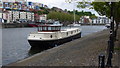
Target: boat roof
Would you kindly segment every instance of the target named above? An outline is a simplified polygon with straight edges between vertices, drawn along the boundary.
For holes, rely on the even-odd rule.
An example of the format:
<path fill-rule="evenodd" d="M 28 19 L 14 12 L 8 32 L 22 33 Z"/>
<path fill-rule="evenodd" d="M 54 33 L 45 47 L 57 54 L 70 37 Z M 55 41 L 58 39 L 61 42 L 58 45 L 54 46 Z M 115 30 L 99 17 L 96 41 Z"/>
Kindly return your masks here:
<path fill-rule="evenodd" d="M 69 29 L 65 29 L 61 31 L 63 32 L 73 31 L 78 29 L 80 28 L 78 28 L 71 28 Z"/>

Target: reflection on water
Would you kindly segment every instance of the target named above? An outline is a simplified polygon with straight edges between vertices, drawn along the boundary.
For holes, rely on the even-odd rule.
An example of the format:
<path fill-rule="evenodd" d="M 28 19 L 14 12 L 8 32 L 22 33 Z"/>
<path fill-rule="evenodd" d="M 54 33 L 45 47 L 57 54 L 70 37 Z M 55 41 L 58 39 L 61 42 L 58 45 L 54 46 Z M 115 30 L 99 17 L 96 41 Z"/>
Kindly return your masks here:
<path fill-rule="evenodd" d="M 28 53 L 29 56 L 31 56 L 37 53 L 39 53 L 45 50 L 50 49 L 50 47 L 41 48 L 37 47 L 31 47 Z"/>

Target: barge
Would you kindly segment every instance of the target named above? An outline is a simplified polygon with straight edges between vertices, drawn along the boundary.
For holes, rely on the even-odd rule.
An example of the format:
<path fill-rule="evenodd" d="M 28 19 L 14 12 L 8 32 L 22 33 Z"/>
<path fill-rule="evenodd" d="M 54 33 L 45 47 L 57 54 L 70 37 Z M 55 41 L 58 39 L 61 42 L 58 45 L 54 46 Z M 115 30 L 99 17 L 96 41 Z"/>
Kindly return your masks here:
<path fill-rule="evenodd" d="M 70 41 L 74 39 L 80 38 L 81 36 L 81 29 L 79 28 L 73 28 L 65 29 L 61 29 L 62 25 L 63 24 L 40 24 L 42 25 L 38 25 L 38 31 L 36 32 L 31 32 L 28 37 L 28 40 L 29 44 L 33 47 L 37 47 L 35 46 L 40 47 L 52 47 L 57 46 Z M 56 21 L 54 22 L 58 22 L 60 21 Z"/>

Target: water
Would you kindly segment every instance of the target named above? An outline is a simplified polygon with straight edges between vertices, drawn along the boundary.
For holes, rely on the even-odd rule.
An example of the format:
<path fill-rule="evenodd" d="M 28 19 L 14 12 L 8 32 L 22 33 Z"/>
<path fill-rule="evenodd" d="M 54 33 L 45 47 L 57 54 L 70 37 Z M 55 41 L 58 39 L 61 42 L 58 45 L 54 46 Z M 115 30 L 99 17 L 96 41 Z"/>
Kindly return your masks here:
<path fill-rule="evenodd" d="M 37 49 L 31 48 L 27 40 L 27 38 L 30 32 L 33 32 L 37 30 L 36 28 L 4 28 L 6 29 L 2 29 L 2 65 L 5 65 L 10 63 L 15 62 L 30 56 L 37 53 L 42 51 L 47 49 Z M 85 36 L 94 32 L 100 31 L 106 28 L 103 26 L 82 26 L 82 36 Z"/>

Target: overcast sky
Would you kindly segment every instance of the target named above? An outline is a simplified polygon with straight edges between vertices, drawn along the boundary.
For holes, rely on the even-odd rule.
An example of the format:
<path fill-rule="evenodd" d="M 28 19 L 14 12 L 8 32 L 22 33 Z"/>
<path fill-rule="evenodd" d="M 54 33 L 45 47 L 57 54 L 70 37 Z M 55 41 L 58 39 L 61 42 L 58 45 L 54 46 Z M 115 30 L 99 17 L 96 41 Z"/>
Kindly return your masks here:
<path fill-rule="evenodd" d="M 96 11 L 95 11 L 91 9 L 80 9 L 76 7 L 77 3 L 73 2 L 71 3 L 65 2 L 69 0 L 28 0 L 26 1 L 37 2 L 42 3 L 48 6 L 49 8 L 56 7 L 60 8 L 64 10 L 65 9 L 69 10 L 73 10 L 74 8 L 79 11 L 83 11 L 81 10 L 87 11 L 91 11 L 92 13 L 97 15 L 98 16 L 99 16 Z"/>

